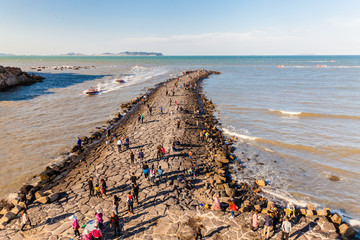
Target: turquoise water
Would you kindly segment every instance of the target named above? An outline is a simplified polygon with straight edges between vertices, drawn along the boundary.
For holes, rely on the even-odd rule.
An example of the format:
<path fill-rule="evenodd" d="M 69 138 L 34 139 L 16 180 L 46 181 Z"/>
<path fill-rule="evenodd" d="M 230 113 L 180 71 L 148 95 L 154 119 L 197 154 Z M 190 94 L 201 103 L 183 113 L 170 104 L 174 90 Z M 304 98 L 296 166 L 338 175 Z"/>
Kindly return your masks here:
<path fill-rule="evenodd" d="M 356 190 L 360 188 L 360 136 L 360 56 L 208 56 L 122 57 L 57 57 L 27 56 L 25 57 L 0 57 L 0 65 L 18 66 L 26 70 L 46 75 L 46 81 L 29 87 L 22 87 L 6 93 L 0 93 L 0 111 L 5 113 L 0 119 L 1 128 L 7 131 L 1 135 L 0 163 L 6 163 L 8 167 L 0 170 L 4 179 L 13 179 L 15 184 L 10 186 L 0 186 L 0 194 L 6 194 L 17 189 L 21 182 L 38 171 L 73 144 L 78 134 L 86 134 L 107 119 L 111 113 L 118 110 L 119 103 L 136 96 L 154 84 L 167 78 L 178 75 L 182 71 L 200 68 L 221 71 L 221 75 L 211 77 L 204 82 L 204 90 L 217 106 L 218 114 L 225 132 L 238 138 L 237 151 L 240 160 L 244 162 L 246 169 L 235 176 L 238 181 L 251 181 L 256 178 L 265 178 L 270 184 L 263 190 L 268 197 L 285 200 L 291 200 L 300 206 L 312 201 L 320 207 L 328 206 L 350 218 L 353 225 L 360 224 L 356 219 L 360 219 L 360 193 Z M 87 97 L 81 92 L 91 86 L 98 86 L 103 92 L 94 98 Z M 96 67 L 82 70 L 55 70 L 55 67 L 76 65 Z M 24 174 L 14 174 L 24 170 L 24 158 L 26 163 L 33 163 L 33 167 L 26 170 Z M 331 175 L 339 176 L 341 180 L 333 183 L 327 178 Z M 115 82 L 116 77 L 124 79 L 127 83 L 120 86 Z M 89 107 L 97 114 L 89 115 L 85 112 Z M 40 66 L 45 67 L 39 73 L 36 69 Z"/>

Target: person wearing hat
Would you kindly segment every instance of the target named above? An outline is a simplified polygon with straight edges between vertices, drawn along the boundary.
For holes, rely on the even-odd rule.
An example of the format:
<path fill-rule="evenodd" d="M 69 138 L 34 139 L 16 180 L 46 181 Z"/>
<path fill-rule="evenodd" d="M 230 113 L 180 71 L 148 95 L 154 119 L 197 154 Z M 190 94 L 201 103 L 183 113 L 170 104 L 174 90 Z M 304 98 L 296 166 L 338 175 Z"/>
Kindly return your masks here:
<path fill-rule="evenodd" d="M 93 238 L 92 232 L 91 232 L 87 229 L 85 229 L 83 233 L 83 240 L 92 240 Z"/>
<path fill-rule="evenodd" d="M 71 221 L 71 225 L 74 231 L 75 238 L 76 236 L 80 237 L 80 233 L 79 231 L 80 225 L 79 227 L 78 221 L 75 215 L 73 215 L 69 218 Z"/>

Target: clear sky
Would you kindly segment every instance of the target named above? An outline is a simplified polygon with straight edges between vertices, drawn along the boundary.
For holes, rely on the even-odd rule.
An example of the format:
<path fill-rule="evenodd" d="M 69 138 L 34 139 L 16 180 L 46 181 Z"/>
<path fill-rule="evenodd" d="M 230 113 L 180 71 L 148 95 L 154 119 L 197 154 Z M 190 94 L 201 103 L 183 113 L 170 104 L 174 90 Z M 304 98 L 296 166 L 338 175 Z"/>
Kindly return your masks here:
<path fill-rule="evenodd" d="M 309 54 L 360 54 L 360 0 L 216 0 L 94 0 L 0 0 L 0 53 L 51 55 L 72 52 L 78 52 L 87 54 L 107 52 L 138 51 L 150 51 L 161 52 L 167 55 L 256 55 Z"/>

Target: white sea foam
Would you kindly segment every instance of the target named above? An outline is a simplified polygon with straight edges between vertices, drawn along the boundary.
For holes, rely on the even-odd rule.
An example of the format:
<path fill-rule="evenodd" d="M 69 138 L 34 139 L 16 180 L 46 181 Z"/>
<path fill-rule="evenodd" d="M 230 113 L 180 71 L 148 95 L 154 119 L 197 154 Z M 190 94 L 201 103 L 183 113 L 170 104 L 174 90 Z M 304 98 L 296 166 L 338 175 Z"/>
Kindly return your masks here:
<path fill-rule="evenodd" d="M 104 77 L 100 83 L 98 84 L 98 88 L 101 92 L 102 93 L 106 93 L 117 90 L 121 88 L 129 86 L 138 84 L 166 74 L 171 70 L 165 67 L 146 67 L 136 66 L 131 68 L 129 72 L 124 74 L 113 77 Z M 121 84 L 120 84 L 116 82 L 116 79 L 122 79 L 126 82 Z"/>
<path fill-rule="evenodd" d="M 299 115 L 303 113 L 301 112 L 287 111 L 281 110 L 277 110 L 269 109 L 269 111 L 276 112 L 286 115 Z"/>
<path fill-rule="evenodd" d="M 250 136 L 246 135 L 235 132 L 225 128 L 223 128 L 223 132 L 228 135 L 231 135 L 242 139 L 254 141 L 259 138 L 252 136 Z"/>

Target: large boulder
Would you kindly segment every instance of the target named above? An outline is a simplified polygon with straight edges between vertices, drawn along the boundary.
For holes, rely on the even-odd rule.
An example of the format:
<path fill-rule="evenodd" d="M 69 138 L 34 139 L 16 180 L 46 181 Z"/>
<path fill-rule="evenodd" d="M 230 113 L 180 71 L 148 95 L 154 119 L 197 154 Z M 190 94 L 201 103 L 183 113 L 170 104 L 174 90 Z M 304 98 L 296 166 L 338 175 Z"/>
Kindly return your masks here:
<path fill-rule="evenodd" d="M 24 85 L 29 85 L 37 82 L 42 80 L 43 78 L 44 77 L 33 75 L 31 75 L 25 72 L 22 72 L 20 68 L 10 67 L 6 67 L 0 66 L 0 91 L 4 91 L 17 86 Z"/>
<path fill-rule="evenodd" d="M 259 179 L 255 181 L 257 185 L 261 187 L 265 187 L 266 185 L 265 181 L 263 179 Z"/>
<path fill-rule="evenodd" d="M 342 224 L 341 226 L 340 224 L 339 230 L 340 234 L 341 234 L 345 236 L 349 239 L 354 239 L 357 233 L 352 227 L 347 224 Z"/>
<path fill-rule="evenodd" d="M 331 218 L 331 220 L 334 224 L 335 223 L 339 225 L 341 224 L 341 220 L 342 220 L 340 216 L 338 214 L 334 214 Z"/>

